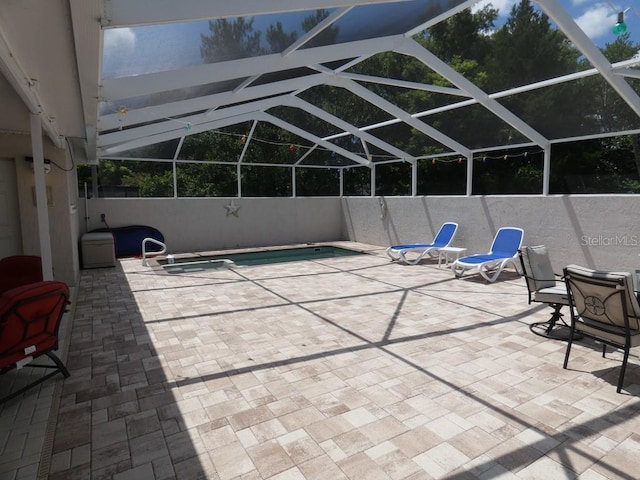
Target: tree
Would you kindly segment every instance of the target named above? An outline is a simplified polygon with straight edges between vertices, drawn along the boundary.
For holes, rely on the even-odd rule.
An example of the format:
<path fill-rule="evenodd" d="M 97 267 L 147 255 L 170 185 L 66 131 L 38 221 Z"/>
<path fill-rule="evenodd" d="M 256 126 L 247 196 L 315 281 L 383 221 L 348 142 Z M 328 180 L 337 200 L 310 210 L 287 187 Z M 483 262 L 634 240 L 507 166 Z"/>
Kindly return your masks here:
<path fill-rule="evenodd" d="M 267 30 L 266 39 L 269 45 L 269 52 L 274 53 L 278 53 L 282 52 L 297 40 L 297 34 L 295 31 L 288 33 L 284 32 L 282 23 L 278 21 L 275 25 L 270 25 Z"/>
<path fill-rule="evenodd" d="M 260 45 L 260 32 L 253 32 L 253 19 L 246 20 L 244 17 L 239 17 L 232 21 L 225 19 L 220 19 L 213 21 L 209 21 L 209 25 L 210 35 L 201 34 L 201 55 L 204 61 L 208 63 L 212 63 L 256 56 L 262 53 Z"/>
<path fill-rule="evenodd" d="M 324 29 L 317 35 L 310 40 L 305 46 L 307 47 L 311 47 L 323 45 L 331 45 L 335 43 L 337 39 L 339 31 L 337 27 L 331 26 Z M 308 32 L 330 15 L 326 9 L 318 9 L 315 13 L 304 18 L 301 26 L 304 32 Z"/>
<path fill-rule="evenodd" d="M 638 116 L 618 95 L 609 84 L 605 84 L 602 88 L 594 89 L 595 97 L 599 105 L 599 115 L 607 129 L 614 130 L 637 129 L 638 121 Z M 608 60 L 613 63 L 629 59 L 637 55 L 640 48 L 640 44 L 632 42 L 628 32 L 617 37 L 614 42 L 606 44 L 603 53 Z M 628 135 L 626 144 L 632 151 L 637 173 L 640 178 L 640 134 Z M 636 92 L 640 91 L 640 80 L 629 77 L 626 81 L 631 84 Z M 614 139 L 613 144 L 619 146 L 623 144 L 619 139 Z"/>

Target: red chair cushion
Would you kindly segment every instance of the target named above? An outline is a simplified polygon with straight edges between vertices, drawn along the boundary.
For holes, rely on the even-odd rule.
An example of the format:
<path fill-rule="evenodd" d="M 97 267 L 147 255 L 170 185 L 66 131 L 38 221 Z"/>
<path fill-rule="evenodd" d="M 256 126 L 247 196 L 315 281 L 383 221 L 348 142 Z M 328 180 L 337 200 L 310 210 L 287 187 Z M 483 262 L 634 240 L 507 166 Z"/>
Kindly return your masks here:
<path fill-rule="evenodd" d="M 52 349 L 56 348 L 59 324 L 68 303 L 69 291 L 65 283 L 53 281 L 43 281 L 14 288 L 3 293 L 0 297 L 0 368 L 8 367 L 27 357 L 35 357 Z"/>

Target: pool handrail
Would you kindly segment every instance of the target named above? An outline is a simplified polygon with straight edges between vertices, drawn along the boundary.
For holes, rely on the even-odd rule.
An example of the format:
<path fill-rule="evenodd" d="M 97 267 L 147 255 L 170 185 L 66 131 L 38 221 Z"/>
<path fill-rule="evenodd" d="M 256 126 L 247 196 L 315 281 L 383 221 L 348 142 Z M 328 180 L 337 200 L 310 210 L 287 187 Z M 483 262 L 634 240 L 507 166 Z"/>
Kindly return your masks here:
<path fill-rule="evenodd" d="M 153 238 L 147 237 L 142 242 L 142 266 L 149 266 L 147 260 L 147 256 L 150 255 L 155 256 L 163 254 L 167 252 L 167 248 L 166 244 Z M 162 247 L 162 251 L 152 252 L 146 252 L 146 244 L 149 242 L 153 243 Z"/>
<path fill-rule="evenodd" d="M 236 263 L 230 259 L 224 258 L 219 258 L 215 259 L 209 259 L 184 262 L 168 263 L 162 266 L 167 269 L 183 267 L 189 265 L 212 264 L 220 264 L 227 268 L 232 268 L 237 267 Z"/>

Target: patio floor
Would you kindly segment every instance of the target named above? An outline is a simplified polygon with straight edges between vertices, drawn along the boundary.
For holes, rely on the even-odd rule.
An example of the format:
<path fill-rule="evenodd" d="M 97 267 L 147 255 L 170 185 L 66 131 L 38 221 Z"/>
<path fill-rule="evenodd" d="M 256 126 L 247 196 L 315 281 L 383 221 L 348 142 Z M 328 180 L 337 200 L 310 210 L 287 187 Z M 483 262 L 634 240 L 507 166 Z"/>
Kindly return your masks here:
<path fill-rule="evenodd" d="M 0 408 L 0 478 L 99 479 L 130 480 L 163 479 L 497 479 L 635 479 L 640 477 L 640 360 L 633 350 L 622 394 L 616 394 L 615 387 L 621 355 L 613 351 L 603 360 L 598 346 L 579 341 L 573 348 L 568 370 L 561 369 L 566 343 L 540 338 L 529 331 L 528 324 L 548 319 L 551 310 L 540 305 L 528 305 L 524 281 L 512 272 L 504 272 L 496 283 L 488 284 L 475 275 L 458 279 L 432 260 L 413 267 L 391 263 L 380 247 L 369 247 L 374 254 L 174 275 L 159 274 L 134 259 L 121 260 L 116 268 L 84 270 L 62 350 L 72 377 L 48 382 Z M 37 433 L 30 433 L 28 425 L 38 425 Z"/>

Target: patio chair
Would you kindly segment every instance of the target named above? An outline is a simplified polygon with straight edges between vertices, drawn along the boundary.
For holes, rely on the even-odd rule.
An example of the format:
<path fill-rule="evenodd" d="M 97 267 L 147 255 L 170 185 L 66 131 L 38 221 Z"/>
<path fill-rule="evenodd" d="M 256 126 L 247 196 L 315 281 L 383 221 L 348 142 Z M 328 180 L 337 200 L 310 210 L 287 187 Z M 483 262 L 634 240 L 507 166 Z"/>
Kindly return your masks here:
<path fill-rule="evenodd" d="M 0 296 L 0 375 L 5 374 L 14 368 L 19 369 L 26 366 L 53 370 L 0 399 L 0 405 L 61 372 L 65 378 L 70 375 L 66 367 L 53 351 L 58 349 L 58 335 L 59 325 L 68 303 L 69 291 L 65 283 L 54 281 L 44 281 L 21 286 L 8 290 Z M 43 355 L 49 357 L 54 364 L 35 364 L 30 362 Z"/>
<path fill-rule="evenodd" d="M 640 327 L 639 323 L 640 309 L 633 287 L 632 273 L 599 271 L 575 265 L 569 265 L 563 270 L 568 293 L 571 316 L 570 332 L 563 367 L 567 367 L 573 341 L 577 332 L 602 344 L 602 356 L 605 357 L 607 345 L 622 349 L 624 353 L 617 384 L 617 393 L 621 391 L 630 349 L 640 344 Z"/>
<path fill-rule="evenodd" d="M 547 250 L 546 245 L 537 246 L 524 246 L 519 250 L 520 263 L 528 291 L 528 303 L 537 302 L 547 304 L 554 309 L 550 319 L 545 322 L 535 322 L 530 325 L 530 330 L 536 334 L 548 338 L 567 340 L 569 334 L 568 325 L 564 322 L 561 310 L 564 306 L 569 305 L 568 292 L 561 276 L 554 273 Z M 558 281 L 563 282 L 558 285 Z"/>
<path fill-rule="evenodd" d="M 446 222 L 441 226 L 432 243 L 427 243 L 423 244 L 419 243 L 389 246 L 386 250 L 387 254 L 392 260 L 407 264 L 414 265 L 421 261 L 427 255 L 432 256 L 436 256 L 439 248 L 448 247 L 452 241 L 458 228 L 458 224 L 453 222 Z M 416 253 L 419 255 L 414 258 L 406 258 L 407 253 Z"/>
<path fill-rule="evenodd" d="M 43 280 L 41 257 L 32 255 L 16 255 L 5 257 L 0 260 L 0 294 L 12 288 L 26 284 L 38 282 Z"/>
<path fill-rule="evenodd" d="M 468 270 L 476 271 L 478 273 L 489 282 L 493 284 L 505 267 L 510 263 L 519 273 L 519 268 L 516 262 L 521 245 L 524 233 L 523 229 L 515 227 L 502 227 L 497 232 L 495 236 L 491 247 L 488 253 L 484 254 L 476 254 L 459 258 L 452 263 L 451 267 L 456 277 L 460 277 Z"/>

